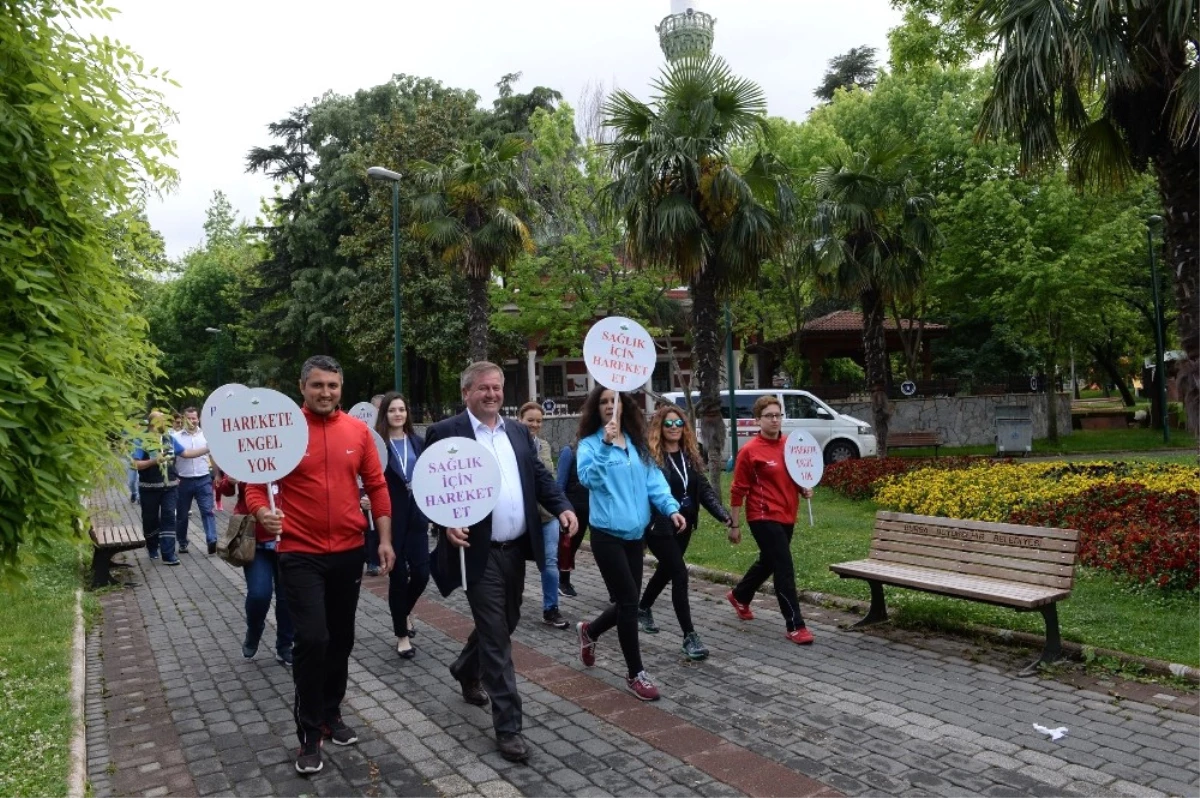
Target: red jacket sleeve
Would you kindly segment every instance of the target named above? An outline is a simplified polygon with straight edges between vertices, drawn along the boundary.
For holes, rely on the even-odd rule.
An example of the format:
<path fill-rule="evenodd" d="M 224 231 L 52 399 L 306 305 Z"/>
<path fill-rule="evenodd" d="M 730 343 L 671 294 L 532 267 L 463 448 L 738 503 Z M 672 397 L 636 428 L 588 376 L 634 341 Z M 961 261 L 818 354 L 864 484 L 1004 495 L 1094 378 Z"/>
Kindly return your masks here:
<path fill-rule="evenodd" d="M 730 507 L 742 507 L 746 495 L 749 490 L 753 472 L 753 466 L 751 462 L 753 455 L 753 438 L 739 453 L 735 463 L 734 474 L 730 495 Z"/>
<path fill-rule="evenodd" d="M 216 484 L 216 489 L 219 494 L 223 496 L 234 496 L 236 493 L 236 485 L 228 475 L 224 475 Z"/>
<path fill-rule="evenodd" d="M 371 503 L 373 517 L 377 519 L 386 517 L 390 518 L 392 514 L 390 499 L 386 481 L 375 444 L 374 438 L 369 429 L 364 426 L 362 437 L 364 454 L 360 470 L 360 477 Z"/>
<path fill-rule="evenodd" d="M 268 497 L 266 484 L 247 484 L 245 490 L 245 498 L 249 515 L 256 515 L 259 509 L 268 508 L 270 505 Z"/>

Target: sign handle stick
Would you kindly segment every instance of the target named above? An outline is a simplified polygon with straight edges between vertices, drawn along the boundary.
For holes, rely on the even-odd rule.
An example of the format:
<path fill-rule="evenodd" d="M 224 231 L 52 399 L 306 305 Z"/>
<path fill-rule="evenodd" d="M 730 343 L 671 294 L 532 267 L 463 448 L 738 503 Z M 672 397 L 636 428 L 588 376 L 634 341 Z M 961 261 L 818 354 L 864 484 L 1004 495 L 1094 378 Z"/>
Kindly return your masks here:
<path fill-rule="evenodd" d="M 810 527 L 815 525 L 813 517 L 811 498 L 805 498 L 808 506 L 808 512 L 810 520 Z"/>
<path fill-rule="evenodd" d="M 467 591 L 467 578 L 465 558 L 465 548 L 459 548 L 460 562 L 461 583 L 463 591 Z"/>
<path fill-rule="evenodd" d="M 375 531 L 375 524 L 374 526 L 372 511 L 364 511 L 364 513 L 367 517 L 369 530 L 373 532 Z M 358 485 L 361 491 L 363 485 L 362 478 L 358 476 L 357 481 Z"/>
<path fill-rule="evenodd" d="M 270 509 L 273 515 L 276 513 L 276 504 L 275 499 L 276 485 L 272 482 L 267 482 L 267 489 Z M 276 544 L 278 544 L 282 534 L 277 533 L 276 538 Z"/>

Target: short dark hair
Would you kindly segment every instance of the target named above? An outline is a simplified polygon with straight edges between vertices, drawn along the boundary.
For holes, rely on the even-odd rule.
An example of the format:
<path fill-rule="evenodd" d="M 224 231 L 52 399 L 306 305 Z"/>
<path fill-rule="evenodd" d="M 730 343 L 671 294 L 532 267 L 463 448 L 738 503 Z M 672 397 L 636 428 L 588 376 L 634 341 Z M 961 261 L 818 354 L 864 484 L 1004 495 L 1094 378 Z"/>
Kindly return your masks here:
<path fill-rule="evenodd" d="M 302 366 L 300 380 L 302 385 L 306 383 L 309 375 L 315 369 L 336 373 L 340 376 L 343 374 L 342 366 L 332 357 L 324 355 L 315 355 L 307 359 Z"/>
<path fill-rule="evenodd" d="M 185 416 L 190 413 L 197 413 L 199 412 L 197 408 L 193 406 L 188 406 L 183 409 L 182 414 Z"/>

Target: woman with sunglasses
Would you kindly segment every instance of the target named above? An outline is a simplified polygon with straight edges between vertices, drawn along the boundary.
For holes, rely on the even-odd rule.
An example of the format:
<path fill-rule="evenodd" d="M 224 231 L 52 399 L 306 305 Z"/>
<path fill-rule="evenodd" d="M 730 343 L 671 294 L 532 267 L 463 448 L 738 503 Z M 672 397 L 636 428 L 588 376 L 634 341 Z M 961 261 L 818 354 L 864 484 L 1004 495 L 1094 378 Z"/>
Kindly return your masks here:
<path fill-rule="evenodd" d="M 798 602 L 791 547 L 800 496 L 811 497 L 813 491 L 798 486 L 788 474 L 785 461 L 785 441 L 781 433 L 783 415 L 780 400 L 772 395 L 763 395 L 755 402 L 752 412 L 761 430 L 738 453 L 730 496 L 733 520 L 730 531 L 730 542 L 740 542 L 739 515 L 743 504 L 751 532 L 759 548 L 759 557 L 742 579 L 726 596 L 741 620 L 752 620 L 754 615 L 749 605 L 757 590 L 772 576 L 780 609 L 786 623 L 786 638 L 800 646 L 813 643 L 813 636 L 805 627 Z"/>
<path fill-rule="evenodd" d="M 692 625 L 688 593 L 688 574 L 684 556 L 699 520 L 699 509 L 701 505 L 715 518 L 732 530 L 732 518 L 705 475 L 694 432 L 682 411 L 674 406 L 663 406 L 651 420 L 648 444 L 651 456 L 662 471 L 687 523 L 686 528 L 677 531 L 665 516 L 655 512 L 646 533 L 646 544 L 659 562 L 639 602 L 638 615 L 641 631 L 653 634 L 660 632 L 652 617 L 652 606 L 669 581 L 672 586 L 672 602 L 683 636 L 682 651 L 690 660 L 704 660 L 709 654 Z"/>
<path fill-rule="evenodd" d="M 594 621 L 577 623 L 581 661 L 588 667 L 594 665 L 596 640 L 615 625 L 627 669 L 626 684 L 638 700 L 651 701 L 659 699 L 659 691 L 643 668 L 639 647 L 637 611 L 643 571 L 643 536 L 651 518 L 651 507 L 669 518 L 678 530 L 686 528 L 686 520 L 679 512 L 679 507 L 661 471 L 650 458 L 647 442 L 645 416 L 626 394 L 617 399 L 617 393 L 598 385 L 589 395 L 581 412 L 577 469 L 581 483 L 590 490 L 591 547 L 593 556 L 613 601 Z"/>

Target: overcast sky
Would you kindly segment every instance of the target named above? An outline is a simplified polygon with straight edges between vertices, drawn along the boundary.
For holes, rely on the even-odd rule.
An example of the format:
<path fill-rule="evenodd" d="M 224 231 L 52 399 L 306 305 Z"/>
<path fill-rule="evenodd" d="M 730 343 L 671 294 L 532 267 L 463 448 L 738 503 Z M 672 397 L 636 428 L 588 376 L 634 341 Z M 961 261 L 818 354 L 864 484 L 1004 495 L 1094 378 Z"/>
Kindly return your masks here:
<path fill-rule="evenodd" d="M 523 72 L 517 92 L 542 84 L 557 89 L 574 106 L 588 81 L 616 84 L 648 100 L 647 85 L 664 63 L 654 27 L 670 10 L 669 0 L 609 0 L 587 3 L 576 0 L 458 0 L 305 4 L 291 0 L 209 0 L 200 4 L 156 0 L 108 0 L 121 14 L 98 30 L 131 46 L 151 66 L 167 69 L 182 86 L 168 90 L 168 102 L 180 118 L 171 133 L 178 146 L 179 188 L 148 209 L 151 223 L 164 235 L 169 256 L 177 257 L 202 241 L 203 214 L 215 190 L 224 191 L 243 218 L 254 219 L 262 197 L 273 193 L 268 179 L 244 173 L 244 157 L 251 147 L 271 144 L 265 126 L 329 90 L 346 94 L 386 82 L 395 72 L 431 77 L 451 86 L 475 89 L 489 108 L 501 74 Z M 830 58 L 860 44 L 877 47 L 881 62 L 886 60 L 886 34 L 900 19 L 887 0 L 698 0 L 695 6 L 717 17 L 714 51 L 726 58 L 737 72 L 764 85 L 772 114 L 800 120 L 815 103 L 812 94 Z"/>

